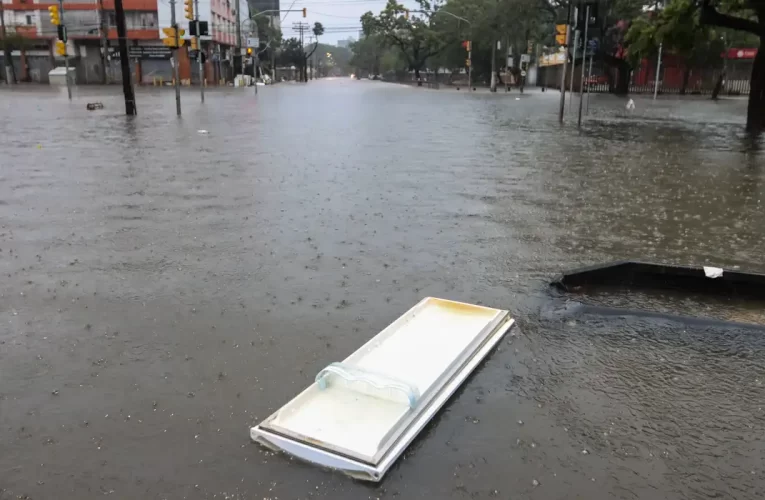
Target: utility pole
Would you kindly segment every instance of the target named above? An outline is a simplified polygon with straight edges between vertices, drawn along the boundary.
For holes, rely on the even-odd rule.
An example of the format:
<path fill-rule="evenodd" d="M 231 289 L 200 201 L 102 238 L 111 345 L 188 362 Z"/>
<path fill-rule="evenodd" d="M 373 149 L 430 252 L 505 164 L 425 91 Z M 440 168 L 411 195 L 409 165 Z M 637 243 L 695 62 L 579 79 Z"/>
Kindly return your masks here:
<path fill-rule="evenodd" d="M 100 32 L 101 54 L 101 61 L 102 75 L 101 73 L 102 84 L 107 84 L 107 28 L 103 0 L 99 0 L 99 26 Z"/>
<path fill-rule="evenodd" d="M 496 92 L 496 84 L 497 86 L 496 77 L 496 49 L 499 42 L 492 38 L 491 65 L 490 90 L 490 92 Z"/>
<path fill-rule="evenodd" d="M 68 49 L 65 54 L 65 64 L 66 78 L 68 98 L 70 101 L 72 98 L 71 83 L 69 75 L 69 62 Z M 60 15 L 61 23 L 65 28 L 64 17 L 64 13 L 63 0 L 59 0 L 59 9 Z M 127 60 L 127 52 L 123 57 Z"/>
<path fill-rule="evenodd" d="M 313 78 L 313 59 L 309 60 L 306 57 L 307 61 L 307 70 L 306 81 L 314 79 Z M 310 45 L 313 41 L 313 36 L 309 35 L 308 39 L 309 38 L 308 42 Z"/>
<path fill-rule="evenodd" d="M 568 47 L 570 40 L 570 34 L 571 28 L 570 24 L 571 18 L 571 2 L 574 0 L 569 0 L 568 13 L 564 47 L 566 51 L 566 56 L 564 59 L 561 78 L 561 93 L 559 111 L 559 123 L 563 122 L 565 103 L 565 94 L 566 76 L 568 56 Z"/>
<path fill-rule="evenodd" d="M 196 37 L 197 55 L 199 68 L 200 82 L 200 88 L 201 102 L 204 103 L 204 90 L 205 78 L 202 57 L 202 49 L 200 37 L 199 8 L 199 0 L 194 0 L 194 14 L 195 12 L 194 20 L 196 24 L 195 39 Z"/>
<path fill-rule="evenodd" d="M 659 82 L 659 78 L 661 67 L 662 57 L 663 43 L 660 43 L 658 53 L 657 65 L 656 70 L 655 81 L 655 85 L 653 97 L 653 100 L 656 100 L 658 92 Z"/>
<path fill-rule="evenodd" d="M 134 93 L 131 78 L 130 65 L 127 42 L 127 35 L 125 15 L 122 0 L 115 0 L 115 11 L 121 67 L 124 98 L 125 98 L 126 114 L 130 116 L 137 115 Z M 62 4 L 64 0 L 59 0 Z"/>
<path fill-rule="evenodd" d="M 242 54 L 241 25 L 240 0 L 234 0 L 236 8 L 236 45 L 237 53 L 240 59 L 241 71 L 242 79 L 244 75 L 244 58 Z M 235 64 L 236 58 L 234 58 L 232 62 Z M 234 76 L 236 76 L 236 71 L 234 71 Z"/>
<path fill-rule="evenodd" d="M 307 74 L 306 70 L 307 62 L 305 53 L 304 42 L 304 31 L 308 28 L 307 24 L 300 22 L 296 23 L 293 23 L 293 29 L 299 32 L 299 42 L 301 50 L 301 64 L 299 70 L 299 80 L 302 82 L 307 82 Z"/>
<path fill-rule="evenodd" d="M 276 78 L 275 55 L 275 48 L 272 46 L 270 50 L 271 54 L 271 60 L 272 84 L 276 82 Z M 271 15 L 271 34 L 273 34 L 275 30 L 275 24 L 274 17 L 275 16 Z"/>
<path fill-rule="evenodd" d="M 658 92 L 659 82 L 659 78 L 661 67 L 662 58 L 663 42 L 660 42 L 658 53 L 657 64 L 655 78 L 655 82 L 653 100 L 656 100 Z M 664 8 L 664 2 L 662 2 L 662 8 Z"/>
<path fill-rule="evenodd" d="M 578 114 L 578 127 L 581 127 L 582 116 L 583 102 L 584 74 L 585 57 L 586 51 L 583 51 L 583 57 L 581 69 L 580 74 L 580 94 Z M 588 34 L 588 29 L 590 22 L 590 6 L 591 5 L 587 4 L 586 9 L 584 32 L 583 46 L 587 46 Z"/>
<path fill-rule="evenodd" d="M 175 37 L 174 46 L 175 48 L 173 56 L 174 81 L 176 104 L 177 116 L 181 116 L 180 80 L 179 73 L 179 59 L 178 52 L 180 49 L 180 45 L 178 27 L 176 20 L 176 15 L 175 10 L 176 0 L 170 0 L 171 12 L 171 26 L 174 32 L 173 36 Z"/>

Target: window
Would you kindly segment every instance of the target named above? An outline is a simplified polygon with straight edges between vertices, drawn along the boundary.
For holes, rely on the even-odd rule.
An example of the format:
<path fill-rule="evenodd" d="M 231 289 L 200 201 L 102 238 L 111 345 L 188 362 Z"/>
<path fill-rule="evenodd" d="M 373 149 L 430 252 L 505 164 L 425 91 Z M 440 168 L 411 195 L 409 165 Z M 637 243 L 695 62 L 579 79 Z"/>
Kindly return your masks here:
<path fill-rule="evenodd" d="M 32 16 L 30 15 L 26 15 L 26 24 L 28 25 L 32 25 Z"/>

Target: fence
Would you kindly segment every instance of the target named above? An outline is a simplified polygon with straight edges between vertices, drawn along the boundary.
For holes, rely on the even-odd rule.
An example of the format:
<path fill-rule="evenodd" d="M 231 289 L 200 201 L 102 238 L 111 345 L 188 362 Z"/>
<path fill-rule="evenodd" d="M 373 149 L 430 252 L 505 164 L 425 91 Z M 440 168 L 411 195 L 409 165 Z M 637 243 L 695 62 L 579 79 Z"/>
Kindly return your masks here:
<path fill-rule="evenodd" d="M 663 59 L 659 75 L 658 94 L 675 94 L 704 95 L 712 93 L 725 67 L 724 84 L 721 95 L 749 95 L 752 60 L 729 60 L 715 67 L 687 68 L 672 57 L 668 56 Z M 585 68 L 585 86 L 592 92 L 605 93 L 613 90 L 618 80 L 618 69 L 597 60 L 593 61 L 592 72 L 588 77 L 589 59 Z M 645 60 L 631 71 L 628 90 L 633 94 L 653 93 L 655 89 L 656 59 L 651 61 Z M 559 89 L 562 65 L 539 67 L 539 76 L 537 82 L 539 86 Z M 574 70 L 573 90 L 579 92 L 582 64 L 578 60 Z M 566 88 L 570 89 L 571 66 L 569 65 L 566 78 Z"/>

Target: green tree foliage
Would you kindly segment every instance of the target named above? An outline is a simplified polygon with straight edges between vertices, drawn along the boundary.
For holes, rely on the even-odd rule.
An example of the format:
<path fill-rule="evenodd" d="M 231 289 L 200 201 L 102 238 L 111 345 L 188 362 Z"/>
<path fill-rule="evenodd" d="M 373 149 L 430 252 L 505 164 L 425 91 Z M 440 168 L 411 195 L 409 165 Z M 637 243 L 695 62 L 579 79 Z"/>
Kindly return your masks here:
<path fill-rule="evenodd" d="M 298 39 L 293 37 L 285 40 L 281 43 L 280 50 L 277 57 L 277 65 L 282 66 L 294 66 L 298 69 L 300 67 L 303 55 L 303 49 Z"/>
<path fill-rule="evenodd" d="M 677 55 L 684 61 L 685 67 L 681 93 L 685 93 L 691 69 L 700 67 L 719 66 L 721 61 L 720 55 L 725 49 L 725 44 L 719 31 L 700 23 L 700 13 L 694 0 L 673 0 L 660 11 L 651 11 L 644 13 L 633 21 L 625 37 L 630 62 L 634 65 L 642 58 L 652 58 L 658 56 L 659 43 L 663 45 L 663 52 Z"/>
<path fill-rule="evenodd" d="M 352 56 L 351 51 L 346 48 L 319 43 L 314 56 L 320 76 L 338 76 L 350 74 L 350 60 Z"/>
<path fill-rule="evenodd" d="M 462 43 L 471 39 L 473 48 L 473 74 L 479 79 L 489 79 L 493 62 L 500 62 L 500 66 L 504 66 L 504 51 L 508 45 L 513 46 L 516 64 L 520 53 L 525 53 L 529 41 L 536 45 L 552 39 L 554 22 L 562 10 L 559 0 L 447 0 L 443 3 L 418 2 L 418 8 L 407 17 L 405 7 L 391 0 L 379 15 L 369 12 L 360 18 L 366 34 L 379 36 L 355 47 L 356 61 L 360 67 L 375 67 L 386 54 L 389 60 L 393 55 L 386 50 L 391 47 L 397 48 L 407 67 L 415 72 L 415 76 L 419 78 L 419 70 L 425 68 L 451 68 L 454 72 L 466 68 L 467 53 Z M 495 50 L 497 41 L 503 42 L 501 51 Z"/>
<path fill-rule="evenodd" d="M 420 72 L 425 66 L 427 60 L 443 51 L 449 43 L 457 41 L 456 36 L 441 29 L 440 22 L 440 16 L 436 15 L 441 3 L 431 3 L 427 0 L 416 0 L 419 7 L 416 12 L 412 12 L 394 0 L 388 0 L 386 7 L 376 16 L 370 11 L 361 16 L 362 30 L 366 36 L 378 35 L 384 39 L 386 44 L 398 47 L 409 68 L 415 72 L 415 77 L 420 81 Z"/>

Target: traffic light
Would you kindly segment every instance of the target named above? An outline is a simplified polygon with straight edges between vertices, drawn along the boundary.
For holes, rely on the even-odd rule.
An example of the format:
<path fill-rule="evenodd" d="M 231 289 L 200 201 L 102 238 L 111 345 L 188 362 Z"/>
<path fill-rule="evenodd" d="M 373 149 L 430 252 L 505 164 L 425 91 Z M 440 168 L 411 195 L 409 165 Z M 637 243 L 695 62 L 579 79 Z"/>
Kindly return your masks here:
<path fill-rule="evenodd" d="M 52 5 L 54 6 L 49 6 L 48 9 L 50 16 L 50 20 L 53 25 L 60 25 L 61 21 L 60 14 L 58 6 Z"/>
<path fill-rule="evenodd" d="M 302 10 L 302 17 L 305 18 L 307 17 L 307 8 L 304 7 Z"/>
<path fill-rule="evenodd" d="M 193 0 L 184 0 L 185 19 L 192 20 L 194 19 L 194 11 Z"/>
<path fill-rule="evenodd" d="M 251 56 L 253 52 L 253 48 L 252 47 L 248 47 L 247 50 L 247 55 L 250 56 Z"/>
<path fill-rule="evenodd" d="M 467 59 L 465 65 L 468 67 L 472 66 L 471 65 L 471 60 L 469 59 Z"/>
<path fill-rule="evenodd" d="M 66 43 L 60 40 L 57 40 L 55 44 L 56 54 L 60 56 L 65 56 L 67 52 L 66 45 Z"/>
<path fill-rule="evenodd" d="M 164 45 L 173 48 L 184 45 L 185 41 L 182 37 L 185 35 L 185 30 L 181 29 L 178 30 L 178 45 L 176 45 L 176 29 L 172 27 L 168 27 L 166 28 L 162 28 L 162 31 L 165 36 L 162 40 Z"/>
<path fill-rule="evenodd" d="M 568 26 L 565 24 L 557 24 L 556 27 L 556 43 L 562 46 L 566 44 L 566 37 Z"/>
<path fill-rule="evenodd" d="M 190 49 L 195 51 L 199 49 L 198 48 L 197 38 L 191 38 L 190 41 Z"/>
<path fill-rule="evenodd" d="M 465 42 L 465 47 L 468 52 L 470 52 L 472 48 L 472 42 L 468 40 L 468 41 Z"/>
<path fill-rule="evenodd" d="M 527 44 L 527 54 L 532 54 L 533 52 L 534 43 L 532 41 L 528 41 Z"/>

